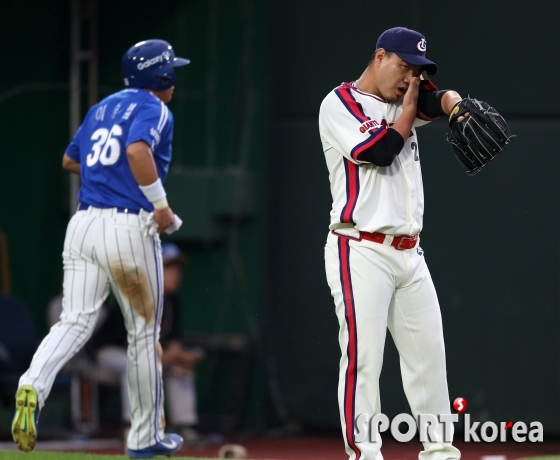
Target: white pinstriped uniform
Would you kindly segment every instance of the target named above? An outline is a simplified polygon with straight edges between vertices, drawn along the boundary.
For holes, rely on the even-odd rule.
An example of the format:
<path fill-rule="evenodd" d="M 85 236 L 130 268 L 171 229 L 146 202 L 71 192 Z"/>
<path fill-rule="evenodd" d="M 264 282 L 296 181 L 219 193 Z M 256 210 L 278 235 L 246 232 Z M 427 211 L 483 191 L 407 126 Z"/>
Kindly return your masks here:
<path fill-rule="evenodd" d="M 164 181 L 171 158 L 173 118 L 166 105 L 146 89 L 126 89 L 110 96 L 91 108 L 65 153 L 80 164 L 82 183 L 79 195 L 80 207 L 68 224 L 63 253 L 64 275 L 62 314 L 40 345 L 27 372 L 20 379 L 20 385 L 32 385 L 37 391 L 41 408 L 45 403 L 56 375 L 73 355 L 77 353 L 91 336 L 102 305 L 112 289 L 120 305 L 128 333 L 128 364 L 127 373 L 132 417 L 127 446 L 133 450 L 144 449 L 164 440 L 164 424 L 161 352 L 159 340 L 163 295 L 161 248 L 159 236 L 143 236 L 142 227 L 153 207 L 139 189 L 128 164 L 126 149 L 131 143 L 141 141 L 151 146 L 159 177 Z"/>
<path fill-rule="evenodd" d="M 342 84 L 327 95 L 321 106 L 319 118 L 320 133 L 329 174 L 333 203 L 329 233 L 325 249 L 325 263 L 327 279 L 333 296 L 340 327 L 339 340 L 341 351 L 338 397 L 342 428 L 347 452 L 351 460 L 382 460 L 381 442 L 355 442 L 355 419 L 361 414 L 373 415 L 381 412 L 379 382 L 387 327 L 399 351 L 403 384 L 413 414 L 450 414 L 441 315 L 436 293 L 421 248 L 398 250 L 390 245 L 394 235 L 417 235 L 421 231 L 424 205 L 422 180 L 415 126 L 400 153 L 389 167 L 379 167 L 359 159 L 359 154 L 385 136 L 387 127 L 396 121 L 402 112 L 401 107 L 360 91 L 350 84 Z M 426 442 L 419 458 L 423 460 L 450 460 L 460 458 L 459 450 L 444 442 L 440 426 L 438 442 Z M 359 232 L 379 232 L 387 235 L 383 244 L 363 239 Z M 417 119 L 414 126 L 424 124 L 427 120 Z"/>
<path fill-rule="evenodd" d="M 30 369 L 20 378 L 20 385 L 29 384 L 37 390 L 42 408 L 50 391 L 56 375 L 72 356 L 80 350 L 92 334 L 101 306 L 112 289 L 120 304 L 128 331 L 128 382 L 131 401 L 133 423 L 129 437 L 129 447 L 139 449 L 149 446 L 158 435 L 163 437 L 163 398 L 161 374 L 161 365 L 158 361 L 157 352 L 163 295 L 161 250 L 159 236 L 143 237 L 141 227 L 146 218 L 147 212 L 136 215 L 118 212 L 114 209 L 89 208 L 78 212 L 70 220 L 64 246 L 63 258 L 64 262 L 63 309 L 59 322 L 53 326 L 35 354 Z"/>

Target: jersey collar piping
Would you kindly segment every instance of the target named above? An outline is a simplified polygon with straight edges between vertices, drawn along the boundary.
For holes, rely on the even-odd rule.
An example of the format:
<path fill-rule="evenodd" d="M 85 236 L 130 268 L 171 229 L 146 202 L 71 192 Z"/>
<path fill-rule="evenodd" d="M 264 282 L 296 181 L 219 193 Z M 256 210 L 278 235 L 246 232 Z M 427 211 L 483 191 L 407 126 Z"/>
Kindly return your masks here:
<path fill-rule="evenodd" d="M 388 101 L 384 100 L 384 99 L 372 94 L 363 92 L 357 88 L 353 84 L 345 82 L 343 85 L 344 86 L 348 87 L 357 92 L 360 94 L 371 97 L 379 101 L 384 103 L 388 103 Z"/>

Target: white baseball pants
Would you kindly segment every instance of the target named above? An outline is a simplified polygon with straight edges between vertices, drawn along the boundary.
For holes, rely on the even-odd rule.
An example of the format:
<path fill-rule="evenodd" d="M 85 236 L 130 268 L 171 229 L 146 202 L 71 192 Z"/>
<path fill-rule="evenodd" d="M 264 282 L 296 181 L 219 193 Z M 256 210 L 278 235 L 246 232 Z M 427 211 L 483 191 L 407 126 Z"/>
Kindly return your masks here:
<path fill-rule="evenodd" d="M 90 207 L 86 210 L 79 211 L 71 218 L 67 230 L 63 251 L 64 273 L 63 296 L 63 310 L 59 322 L 54 325 L 37 350 L 28 371 L 21 377 L 19 385 L 31 385 L 37 390 L 41 408 L 49 394 L 56 375 L 71 357 L 79 351 L 91 335 L 102 305 L 111 288 L 120 305 L 128 333 L 128 383 L 132 413 L 131 428 L 128 440 L 128 449 L 143 449 L 163 439 L 165 421 L 164 417 L 159 336 L 163 296 L 161 246 L 159 236 L 146 237 L 142 235 L 141 227 L 149 214 L 143 211 L 138 215 L 120 212 L 115 208 L 102 209 Z"/>
<path fill-rule="evenodd" d="M 446 375 L 446 367 L 441 315 L 435 289 L 421 250 L 417 247 L 409 250 L 398 250 L 391 246 L 337 235 L 331 232 L 328 237 L 325 249 L 326 275 L 334 300 L 340 327 L 339 339 L 342 355 L 340 362 L 338 397 L 343 435 L 349 460 L 382 460 L 380 436 L 378 442 L 355 442 L 355 420 L 361 414 L 375 415 L 381 412 L 379 383 L 387 327 L 391 333 L 399 354 L 403 386 L 413 415 L 417 420 L 418 414 L 450 414 L 450 407 Z M 419 455 L 420 460 L 452 460 L 460 458 L 460 452 L 452 445 L 443 441 L 442 425 L 438 429 L 438 442 L 424 442 L 424 450 Z"/>

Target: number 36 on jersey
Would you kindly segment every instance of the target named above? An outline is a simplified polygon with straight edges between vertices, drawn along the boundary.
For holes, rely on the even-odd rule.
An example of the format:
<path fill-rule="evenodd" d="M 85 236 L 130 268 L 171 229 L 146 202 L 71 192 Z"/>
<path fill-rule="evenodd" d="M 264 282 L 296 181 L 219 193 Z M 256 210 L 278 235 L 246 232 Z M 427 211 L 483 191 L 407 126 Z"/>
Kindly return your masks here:
<path fill-rule="evenodd" d="M 90 140 L 94 141 L 92 148 L 92 152 L 88 154 L 86 159 L 88 167 L 92 167 L 98 162 L 105 166 L 113 165 L 118 161 L 121 151 L 121 145 L 118 138 L 124 133 L 122 129 L 118 124 L 114 124 L 110 130 L 106 128 L 99 128 L 92 134 Z"/>

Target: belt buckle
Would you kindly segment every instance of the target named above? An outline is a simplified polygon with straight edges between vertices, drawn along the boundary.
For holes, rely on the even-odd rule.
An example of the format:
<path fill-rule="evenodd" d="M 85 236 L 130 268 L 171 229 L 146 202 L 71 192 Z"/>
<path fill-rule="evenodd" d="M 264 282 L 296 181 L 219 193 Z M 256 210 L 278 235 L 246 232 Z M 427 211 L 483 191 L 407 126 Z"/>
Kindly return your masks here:
<path fill-rule="evenodd" d="M 410 249 L 414 246 L 408 247 L 401 247 L 401 246 L 405 241 L 407 242 L 411 242 L 415 244 L 417 240 L 418 236 L 419 235 L 415 235 L 413 236 L 404 236 L 400 238 L 398 245 L 397 243 L 396 249 L 401 250 Z"/>

